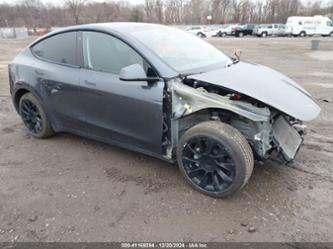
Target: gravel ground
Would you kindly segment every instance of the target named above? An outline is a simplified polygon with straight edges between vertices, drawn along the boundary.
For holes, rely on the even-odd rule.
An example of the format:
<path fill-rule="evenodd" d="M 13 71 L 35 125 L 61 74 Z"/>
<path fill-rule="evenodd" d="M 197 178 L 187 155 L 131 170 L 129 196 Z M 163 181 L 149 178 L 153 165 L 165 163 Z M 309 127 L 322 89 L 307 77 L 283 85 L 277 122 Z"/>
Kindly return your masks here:
<path fill-rule="evenodd" d="M 244 190 L 231 198 L 225 199 L 212 199 L 193 190 L 185 183 L 176 166 L 147 156 L 83 138 L 67 134 L 59 134 L 49 139 L 41 140 L 35 139 L 28 135 L 13 107 L 9 95 L 7 72 L 7 64 L 32 38 L 15 40 L 0 40 L 0 241 L 164 241 L 332 241 L 333 235 L 333 82 L 333 48 L 315 52 L 310 50 L 310 39 L 278 38 L 261 39 L 257 38 L 215 38 L 208 41 L 231 55 L 236 48 L 243 50 L 242 59 L 264 64 L 287 74 L 311 92 L 322 109 L 320 117 L 309 124 L 306 140 L 294 163 L 286 165 L 281 165 L 270 160 L 263 165 L 256 165 L 253 176 Z"/>

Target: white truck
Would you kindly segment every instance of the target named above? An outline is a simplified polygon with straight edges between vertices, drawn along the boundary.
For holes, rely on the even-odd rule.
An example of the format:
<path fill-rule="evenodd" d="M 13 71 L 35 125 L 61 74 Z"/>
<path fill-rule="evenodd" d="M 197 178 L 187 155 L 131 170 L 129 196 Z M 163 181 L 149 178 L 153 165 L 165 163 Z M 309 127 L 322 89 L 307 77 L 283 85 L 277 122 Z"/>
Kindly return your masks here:
<path fill-rule="evenodd" d="M 300 36 L 302 37 L 316 35 L 328 36 L 333 37 L 333 25 L 332 21 L 328 17 L 322 16 L 307 17 L 301 16 L 292 16 L 294 17 L 290 17 L 287 19 L 286 28 L 286 34 L 296 36 Z"/>
<path fill-rule="evenodd" d="M 285 36 L 285 25 L 283 24 L 260 24 L 255 27 L 253 31 L 253 35 L 255 35 L 259 37 L 264 37 L 264 38 L 268 36 Z"/>

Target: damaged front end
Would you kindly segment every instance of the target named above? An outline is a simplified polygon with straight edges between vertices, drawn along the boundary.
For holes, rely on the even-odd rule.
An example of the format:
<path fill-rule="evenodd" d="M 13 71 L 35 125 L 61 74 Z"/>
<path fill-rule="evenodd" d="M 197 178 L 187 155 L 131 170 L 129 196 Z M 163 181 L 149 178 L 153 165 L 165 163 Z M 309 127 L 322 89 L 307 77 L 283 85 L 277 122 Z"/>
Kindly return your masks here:
<path fill-rule="evenodd" d="M 173 152 L 178 143 L 179 139 L 186 130 L 195 125 L 201 122 L 209 120 L 217 120 L 227 123 L 240 131 L 248 141 L 252 149 L 257 160 L 263 161 L 276 154 L 286 161 L 292 161 L 295 157 L 302 143 L 305 126 L 299 121 L 261 102 L 242 94 L 225 88 L 200 81 L 184 79 L 174 79 L 166 83 L 165 100 L 170 109 L 165 111 L 165 131 L 164 137 L 165 155 L 168 159 L 174 157 Z"/>

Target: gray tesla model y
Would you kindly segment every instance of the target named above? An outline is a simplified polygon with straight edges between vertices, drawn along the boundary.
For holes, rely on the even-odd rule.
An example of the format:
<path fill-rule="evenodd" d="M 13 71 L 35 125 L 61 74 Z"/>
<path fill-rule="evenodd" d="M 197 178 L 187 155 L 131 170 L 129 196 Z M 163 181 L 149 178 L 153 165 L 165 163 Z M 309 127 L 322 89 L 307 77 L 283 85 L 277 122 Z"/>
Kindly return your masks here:
<path fill-rule="evenodd" d="M 38 139 L 48 137 L 57 132 L 69 132 L 151 155 L 172 162 L 178 162 L 179 167 L 186 180 L 196 189 L 206 194 L 216 197 L 225 197 L 234 193 L 245 185 L 249 179 L 253 170 L 254 160 L 263 161 L 274 155 L 285 161 L 293 161 L 302 143 L 305 127 L 302 121 L 310 121 L 318 116 L 320 109 L 306 90 L 289 78 L 274 70 L 264 66 L 246 62 L 228 56 L 203 40 L 181 30 L 156 24 L 125 23 L 104 23 L 70 27 L 47 34 L 31 44 L 15 57 L 9 66 L 10 87 L 14 105 L 29 132 Z"/>

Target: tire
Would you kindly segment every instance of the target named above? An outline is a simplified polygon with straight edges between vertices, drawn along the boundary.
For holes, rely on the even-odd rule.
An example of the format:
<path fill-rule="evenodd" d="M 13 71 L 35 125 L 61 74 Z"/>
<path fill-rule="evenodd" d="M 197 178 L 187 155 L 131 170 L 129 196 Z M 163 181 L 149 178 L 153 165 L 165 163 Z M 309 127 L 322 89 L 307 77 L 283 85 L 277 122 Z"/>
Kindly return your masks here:
<path fill-rule="evenodd" d="M 205 34 L 204 34 L 201 32 L 200 32 L 196 35 L 201 38 L 205 38 L 206 37 Z"/>
<path fill-rule="evenodd" d="M 238 35 L 238 37 L 242 38 L 244 35 L 241 31 Z"/>
<path fill-rule="evenodd" d="M 226 37 L 227 35 L 224 31 L 222 34 L 221 32 L 221 37 Z"/>
<path fill-rule="evenodd" d="M 266 38 L 267 36 L 267 32 L 263 32 L 261 35 L 261 37 Z"/>
<path fill-rule="evenodd" d="M 333 33 L 332 31 L 329 35 L 329 37 L 333 38 Z"/>
<path fill-rule="evenodd" d="M 25 126 L 28 130 L 31 135 L 37 138 L 46 138 L 54 134 L 54 132 L 48 119 L 43 108 L 40 103 L 35 96 L 31 93 L 26 93 L 20 98 L 19 105 L 19 113 Z"/>
<path fill-rule="evenodd" d="M 302 31 L 303 32 L 300 32 L 299 36 L 301 37 L 305 37 L 306 36 L 306 32 Z"/>
<path fill-rule="evenodd" d="M 250 146 L 244 136 L 236 129 L 227 124 L 217 121 L 206 121 L 191 128 L 184 133 L 179 142 L 177 149 L 177 159 L 180 171 L 188 183 L 195 189 L 209 196 L 223 198 L 231 195 L 243 188 L 248 181 L 252 173 L 254 164 L 253 154 Z"/>

